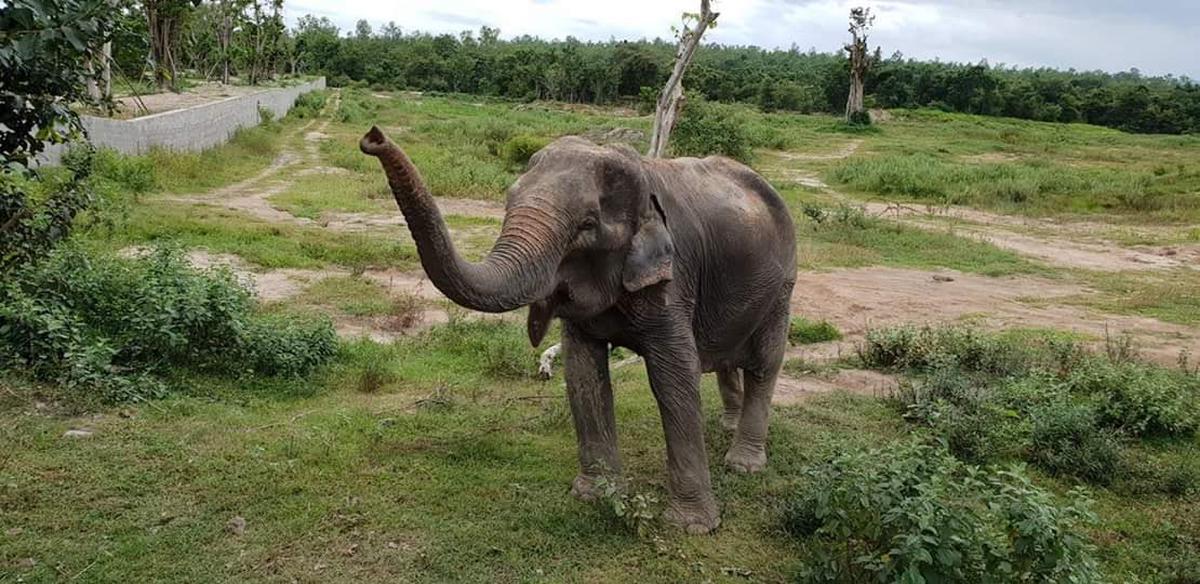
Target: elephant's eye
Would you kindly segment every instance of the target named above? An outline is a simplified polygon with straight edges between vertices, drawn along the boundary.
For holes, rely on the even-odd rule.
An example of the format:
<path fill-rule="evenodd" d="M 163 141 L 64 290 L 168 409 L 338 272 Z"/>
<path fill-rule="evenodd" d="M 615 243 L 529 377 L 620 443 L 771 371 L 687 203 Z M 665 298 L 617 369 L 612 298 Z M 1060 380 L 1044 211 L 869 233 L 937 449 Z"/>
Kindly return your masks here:
<path fill-rule="evenodd" d="M 585 218 L 580 222 L 579 227 L 579 231 L 586 231 L 594 229 L 597 225 L 597 222 L 595 218 L 590 216 Z"/>

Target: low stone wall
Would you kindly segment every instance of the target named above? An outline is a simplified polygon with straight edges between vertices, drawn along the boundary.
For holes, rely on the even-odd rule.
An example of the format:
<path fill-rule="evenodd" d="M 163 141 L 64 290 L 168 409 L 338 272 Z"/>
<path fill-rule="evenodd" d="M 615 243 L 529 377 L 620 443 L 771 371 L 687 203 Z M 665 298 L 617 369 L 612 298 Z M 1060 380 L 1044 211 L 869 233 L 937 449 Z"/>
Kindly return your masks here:
<path fill-rule="evenodd" d="M 236 130 L 260 124 L 260 108 L 272 111 L 277 119 L 286 115 L 300 94 L 325 88 L 325 78 L 321 77 L 315 80 L 294 86 L 272 89 L 181 109 L 164 112 L 127 120 L 82 116 L 82 123 L 92 144 L 113 149 L 124 154 L 143 154 L 156 147 L 182 151 L 201 151 L 224 143 L 229 140 Z M 65 146 L 50 146 L 38 159 L 39 164 L 57 164 Z"/>

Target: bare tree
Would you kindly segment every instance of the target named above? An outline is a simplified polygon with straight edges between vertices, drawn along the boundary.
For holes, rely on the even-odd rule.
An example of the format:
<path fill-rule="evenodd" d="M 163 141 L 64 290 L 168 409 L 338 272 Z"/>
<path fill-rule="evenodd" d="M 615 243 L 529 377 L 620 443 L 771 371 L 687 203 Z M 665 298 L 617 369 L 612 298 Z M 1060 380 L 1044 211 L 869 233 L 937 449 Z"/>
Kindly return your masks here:
<path fill-rule="evenodd" d="M 679 35 L 679 44 L 673 70 L 658 99 L 648 156 L 659 159 L 665 155 L 671 132 L 683 100 L 682 77 L 695 56 L 695 52 L 705 31 L 714 24 L 719 14 L 711 11 L 710 0 L 701 0 L 701 10 L 699 14 L 685 13 L 683 27 Z M 694 21 L 694 27 L 689 26 Z"/>
<path fill-rule="evenodd" d="M 870 8 L 857 7 L 850 10 L 849 31 L 852 36 L 851 43 L 844 46 L 849 55 L 851 80 L 846 110 L 846 119 L 848 123 L 857 123 L 869 119 L 865 111 L 864 98 L 864 77 L 872 61 L 867 44 L 868 32 L 874 21 L 874 17 L 871 13 Z"/>

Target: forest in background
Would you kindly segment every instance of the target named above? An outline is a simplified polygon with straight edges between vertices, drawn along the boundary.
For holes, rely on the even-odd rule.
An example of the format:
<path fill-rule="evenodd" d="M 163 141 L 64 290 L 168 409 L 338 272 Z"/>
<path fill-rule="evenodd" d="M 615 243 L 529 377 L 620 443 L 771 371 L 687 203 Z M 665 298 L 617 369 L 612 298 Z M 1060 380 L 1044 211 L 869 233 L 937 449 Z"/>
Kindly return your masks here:
<path fill-rule="evenodd" d="M 676 45 L 674 40 L 586 42 L 571 38 L 550 41 L 526 36 L 503 40 L 498 29 L 483 27 L 480 31 L 438 35 L 404 31 L 391 22 L 375 30 L 364 20 L 346 35 L 326 18 L 304 16 L 292 32 L 296 66 L 305 72 L 326 74 L 335 86 L 359 81 L 377 89 L 404 89 L 469 93 L 525 100 L 539 99 L 591 103 L 634 101 L 650 109 L 671 69 Z M 1187 78 L 1143 76 L 1136 70 L 1120 73 L 1061 71 L 1047 68 L 1019 69 L 985 63 L 969 64 L 921 61 L 904 57 L 900 48 L 884 59 L 876 46 L 877 60 L 866 76 L 867 105 L 886 108 L 932 107 L 947 111 L 1055 122 L 1083 122 L 1143 133 L 1194 133 L 1200 131 L 1200 85 Z M 766 111 L 843 112 L 849 84 L 848 62 L 844 52 L 781 50 L 708 44 L 699 52 L 687 75 L 687 88 L 713 101 L 754 103 Z"/>

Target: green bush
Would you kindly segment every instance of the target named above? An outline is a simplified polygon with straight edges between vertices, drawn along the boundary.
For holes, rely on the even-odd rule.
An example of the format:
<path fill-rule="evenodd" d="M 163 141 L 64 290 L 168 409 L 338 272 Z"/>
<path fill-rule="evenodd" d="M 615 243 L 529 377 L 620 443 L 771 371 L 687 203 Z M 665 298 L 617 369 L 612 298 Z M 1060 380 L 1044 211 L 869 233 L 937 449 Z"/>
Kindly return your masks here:
<path fill-rule="evenodd" d="M 839 340 L 842 336 L 841 332 L 832 324 L 827 321 L 813 321 L 797 316 L 791 318 L 788 339 L 793 344 L 808 344 Z"/>
<path fill-rule="evenodd" d="M 298 96 L 293 106 L 288 115 L 297 119 L 309 119 L 317 117 L 325 105 L 327 97 L 326 91 L 312 91 Z"/>
<path fill-rule="evenodd" d="M 139 156 L 124 156 L 111 149 L 103 148 L 96 151 L 92 160 L 93 168 L 92 181 L 109 181 L 115 187 L 125 192 L 137 195 L 148 192 L 156 188 L 157 184 L 154 164 L 151 159 Z"/>
<path fill-rule="evenodd" d="M 843 455 L 805 471 L 802 491 L 786 505 L 784 517 L 785 530 L 802 541 L 806 548 L 799 581 L 809 582 L 1091 582 L 1100 579 L 1093 549 L 1084 532 L 1095 520 L 1083 491 L 1072 491 L 1069 502 L 1060 504 L 1052 494 L 1033 485 L 1020 469 L 984 470 L 959 462 L 942 447 L 914 440 L 887 448 Z"/>
<path fill-rule="evenodd" d="M 160 250 L 145 258 L 129 259 L 87 253 L 69 247 L 50 254 L 45 261 L 12 272 L 0 289 L 0 369 L 28 372 L 35 378 L 60 383 L 70 388 L 98 393 L 112 401 L 159 396 L 163 391 L 162 379 L 172 370 L 239 372 L 291 376 L 304 375 L 330 358 L 336 350 L 336 338 L 329 322 L 257 317 L 251 293 L 226 270 L 193 270 L 178 251 Z"/>
<path fill-rule="evenodd" d="M 859 356 L 867 366 L 896 369 L 926 370 L 944 366 L 953 366 L 968 371 L 999 375 L 1017 375 L 1026 373 L 1037 364 L 1035 345 L 1026 339 L 1017 339 L 986 333 L 972 327 L 923 327 L 902 326 L 890 328 L 869 330 L 859 349 Z"/>
<path fill-rule="evenodd" d="M 1119 440 L 1113 432 L 1099 427 L 1093 410 L 1089 406 L 1061 402 L 1037 409 L 1033 412 L 1029 451 L 1029 458 L 1032 463 L 1054 475 L 1072 476 L 1098 485 L 1108 485 L 1113 481 L 1122 465 Z"/>
<path fill-rule="evenodd" d="M 1073 391 L 1098 399 L 1100 422 L 1133 435 L 1171 435 L 1182 436 L 1193 435 L 1200 426 L 1200 376 L 1179 371 L 1173 371 L 1133 362 L 1113 363 L 1096 359 L 1087 367 L 1076 368 L 1066 381 Z"/>
<path fill-rule="evenodd" d="M 701 157 L 711 155 L 722 155 L 748 164 L 753 158 L 750 138 L 747 133 L 739 110 L 733 106 L 705 101 L 698 96 L 689 96 L 684 105 L 671 136 L 670 148 L 676 156 L 690 156 Z"/>
<path fill-rule="evenodd" d="M 545 139 L 540 137 L 528 135 L 518 135 L 506 140 L 501 149 L 501 158 L 510 165 L 522 167 L 528 163 L 532 156 L 545 147 L 549 142 Z"/>

